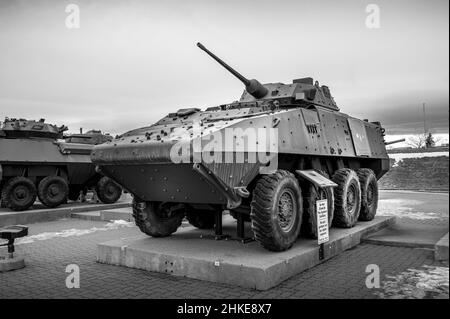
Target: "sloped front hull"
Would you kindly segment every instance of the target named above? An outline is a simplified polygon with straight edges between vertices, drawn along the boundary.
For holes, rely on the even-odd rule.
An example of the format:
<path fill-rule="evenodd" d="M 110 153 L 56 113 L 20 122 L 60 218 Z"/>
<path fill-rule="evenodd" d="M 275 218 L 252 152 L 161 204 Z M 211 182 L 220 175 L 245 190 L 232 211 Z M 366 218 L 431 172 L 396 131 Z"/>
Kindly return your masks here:
<path fill-rule="evenodd" d="M 193 203 L 226 204 L 239 201 L 239 197 L 235 193 L 234 188 L 245 186 L 258 172 L 259 165 L 255 164 L 220 164 L 218 163 L 211 165 L 196 163 L 183 163 L 179 164 L 169 163 L 149 163 L 147 164 L 128 164 L 100 165 L 101 172 L 110 177 L 140 199 L 148 201 L 160 201 Z"/>
<path fill-rule="evenodd" d="M 227 200 L 220 192 L 220 190 L 208 183 L 203 176 L 193 169 L 193 164 L 176 164 L 169 163 L 165 164 L 150 164 L 101 166 L 102 173 L 110 177 L 120 184 L 131 193 L 143 200 L 150 201 L 163 201 L 176 202 L 199 203 L 226 204 Z"/>

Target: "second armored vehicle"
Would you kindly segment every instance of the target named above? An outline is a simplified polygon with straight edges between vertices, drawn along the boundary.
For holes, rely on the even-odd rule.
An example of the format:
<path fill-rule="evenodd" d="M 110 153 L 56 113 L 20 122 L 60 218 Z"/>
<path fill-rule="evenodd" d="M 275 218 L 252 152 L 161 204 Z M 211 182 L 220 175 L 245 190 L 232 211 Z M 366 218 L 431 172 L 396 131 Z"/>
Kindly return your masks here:
<path fill-rule="evenodd" d="M 63 132 L 67 130 L 66 126 L 59 127 L 45 123 L 44 119 L 37 121 L 31 121 L 23 119 L 10 119 L 6 118 L 0 130 L 0 185 L 2 206 L 6 206 L 13 210 L 19 211 L 28 209 L 38 197 L 40 202 L 48 207 L 56 207 L 70 199 L 75 201 L 82 190 L 88 187 L 95 187 L 100 200 L 105 203 L 112 203 L 118 200 L 122 191 L 120 187 L 110 179 L 97 173 L 90 159 L 90 154 L 94 143 L 76 143 L 63 141 Z"/>
<path fill-rule="evenodd" d="M 88 144 L 92 145 L 96 145 L 104 143 L 112 140 L 114 138 L 108 134 L 104 134 L 99 130 L 91 130 L 84 133 L 83 133 L 80 128 L 80 133 L 78 134 L 72 134 L 65 136 L 64 135 L 64 140 L 68 143 Z"/>
<path fill-rule="evenodd" d="M 328 214 L 328 226 L 352 227 L 360 220 L 365 221 L 373 219 L 377 211 L 378 191 L 377 180 L 390 169 L 384 141 L 384 131 L 379 122 L 361 120 L 340 112 L 327 86 L 321 86 L 311 78 L 294 79 L 291 84 L 275 83 L 262 84 L 244 77 L 200 44 L 197 45 L 244 83 L 245 89 L 239 101 L 201 110 L 197 108 L 181 109 L 168 115 L 153 125 L 133 130 L 110 142 L 94 147 L 91 158 L 103 174 L 110 177 L 134 195 L 133 212 L 136 223 L 143 232 L 153 237 L 167 236 L 176 231 L 185 215 L 193 226 L 201 228 L 215 228 L 217 238 L 221 237 L 222 210 L 228 209 L 238 220 L 238 235 L 243 238 L 243 221 L 250 220 L 254 238 L 267 250 L 282 251 L 291 247 L 300 235 L 317 238 L 318 234 L 316 205 L 319 200 L 325 200 Z"/>

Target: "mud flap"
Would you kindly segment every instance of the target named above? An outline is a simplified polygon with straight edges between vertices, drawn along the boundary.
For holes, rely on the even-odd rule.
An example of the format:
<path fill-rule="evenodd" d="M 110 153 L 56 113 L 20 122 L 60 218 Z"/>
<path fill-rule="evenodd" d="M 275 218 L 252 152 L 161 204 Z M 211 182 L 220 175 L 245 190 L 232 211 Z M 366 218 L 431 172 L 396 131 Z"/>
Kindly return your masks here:
<path fill-rule="evenodd" d="M 316 186 L 320 188 L 333 187 L 337 187 L 338 185 L 331 180 L 314 170 L 295 170 L 296 174 L 300 177 L 307 180 L 312 183 Z"/>

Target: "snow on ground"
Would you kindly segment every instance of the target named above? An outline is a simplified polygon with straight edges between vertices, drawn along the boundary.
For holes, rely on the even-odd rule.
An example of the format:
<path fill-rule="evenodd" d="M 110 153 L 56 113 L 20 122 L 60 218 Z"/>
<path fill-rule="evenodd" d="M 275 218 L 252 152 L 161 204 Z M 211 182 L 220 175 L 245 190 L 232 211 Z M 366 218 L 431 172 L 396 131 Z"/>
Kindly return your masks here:
<path fill-rule="evenodd" d="M 426 212 L 414 211 L 415 207 L 419 205 L 425 203 L 418 200 L 412 200 L 410 199 L 406 200 L 402 199 L 380 199 L 378 203 L 377 215 L 384 216 L 395 216 L 399 218 L 406 218 L 422 220 L 435 219 L 442 218 L 442 214 L 433 212 Z"/>
<path fill-rule="evenodd" d="M 424 152 L 420 153 L 397 153 L 389 154 L 389 157 L 395 159 L 394 167 L 395 166 L 397 166 L 399 162 L 406 158 L 419 158 L 428 157 L 449 156 L 449 152 Z"/>
<path fill-rule="evenodd" d="M 404 299 L 442 298 L 449 299 L 449 267 L 424 266 L 420 269 L 409 269 L 395 276 L 386 276 L 387 280 L 383 281 L 380 287 L 380 291 L 375 292 L 376 295 L 381 298 Z"/>
<path fill-rule="evenodd" d="M 19 244 L 23 244 L 32 243 L 36 241 L 39 241 L 51 239 L 59 237 L 65 238 L 75 236 L 80 236 L 100 231 L 115 230 L 124 227 L 134 227 L 134 222 L 129 222 L 122 220 L 115 220 L 115 221 L 108 223 L 103 227 L 94 227 L 87 229 L 74 229 L 76 228 L 64 230 L 57 232 L 46 232 L 26 237 L 17 240 L 16 243 Z"/>

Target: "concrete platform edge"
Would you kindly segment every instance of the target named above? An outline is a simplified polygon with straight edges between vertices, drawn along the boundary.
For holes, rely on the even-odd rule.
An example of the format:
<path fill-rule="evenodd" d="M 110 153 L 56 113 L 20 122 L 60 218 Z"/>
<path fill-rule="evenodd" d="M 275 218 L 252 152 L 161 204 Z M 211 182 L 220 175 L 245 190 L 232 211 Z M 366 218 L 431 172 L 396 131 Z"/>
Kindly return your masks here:
<path fill-rule="evenodd" d="M 449 259 L 449 233 L 447 232 L 437 243 L 435 246 L 435 250 L 434 254 L 435 260 L 440 261 L 448 261 Z"/>
<path fill-rule="evenodd" d="M 19 212 L 8 212 L 0 214 L 0 227 L 5 226 L 19 224 L 29 224 L 41 222 L 52 221 L 64 218 L 69 218 L 73 213 L 82 212 L 98 211 L 108 209 L 129 207 L 132 205 L 127 202 L 125 203 L 104 204 L 84 205 L 70 207 L 66 207 L 51 209 L 45 209 L 31 210 Z"/>
<path fill-rule="evenodd" d="M 286 258 L 281 258 L 275 263 L 268 266 L 253 267 L 248 265 L 227 262 L 226 257 L 219 261 L 203 260 L 181 254 L 166 254 L 160 251 L 152 251 L 147 247 L 143 248 L 138 245 L 133 248 L 133 243 L 138 238 L 129 238 L 111 241 L 99 244 L 97 254 L 97 262 L 134 268 L 203 280 L 234 285 L 261 290 L 267 290 L 279 284 L 285 280 L 333 257 L 344 251 L 358 245 L 368 235 L 395 223 L 395 217 L 384 217 L 365 226 L 361 222 L 361 229 L 340 229 L 335 231 L 340 233 L 336 238 L 324 245 L 324 260 L 319 260 L 319 246 L 313 245 L 303 247 L 300 255 L 296 255 Z"/>

